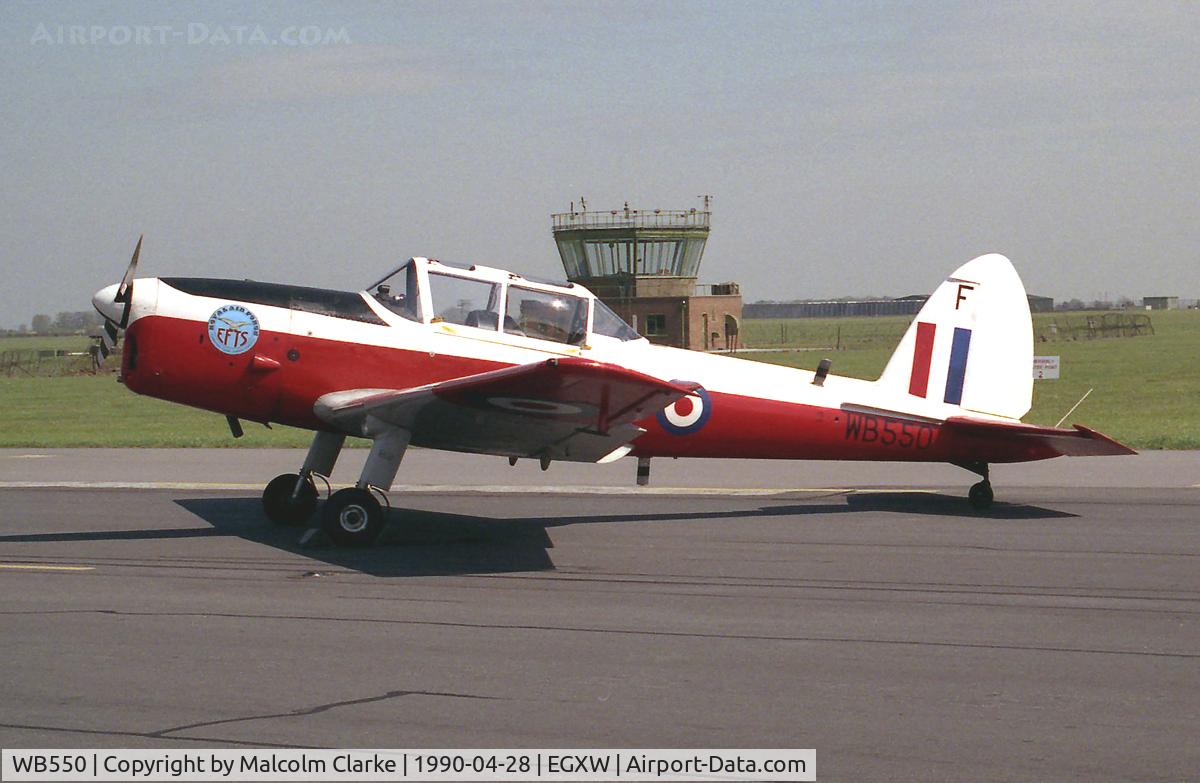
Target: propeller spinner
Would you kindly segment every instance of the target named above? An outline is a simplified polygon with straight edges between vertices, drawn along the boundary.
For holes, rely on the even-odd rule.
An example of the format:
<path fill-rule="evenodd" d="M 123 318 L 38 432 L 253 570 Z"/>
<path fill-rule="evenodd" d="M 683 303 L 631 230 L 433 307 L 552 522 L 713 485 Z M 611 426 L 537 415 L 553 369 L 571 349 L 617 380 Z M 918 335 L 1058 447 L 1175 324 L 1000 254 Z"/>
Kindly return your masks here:
<path fill-rule="evenodd" d="M 105 321 L 100 348 L 100 364 L 114 351 L 121 331 L 128 326 L 133 300 L 134 277 L 139 257 L 143 236 L 140 235 L 131 260 L 120 283 L 111 285 L 99 291 L 93 296 L 92 303 L 96 310 L 104 317 Z"/>

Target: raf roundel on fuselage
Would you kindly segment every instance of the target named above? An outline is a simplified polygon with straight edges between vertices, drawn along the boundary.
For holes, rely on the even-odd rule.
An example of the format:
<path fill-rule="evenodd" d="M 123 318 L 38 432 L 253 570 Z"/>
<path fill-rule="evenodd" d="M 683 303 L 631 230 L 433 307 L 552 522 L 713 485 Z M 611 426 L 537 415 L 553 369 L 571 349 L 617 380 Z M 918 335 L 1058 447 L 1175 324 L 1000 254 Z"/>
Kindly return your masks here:
<path fill-rule="evenodd" d="M 699 431 L 709 419 L 712 407 L 710 395 L 703 387 L 697 387 L 694 394 L 682 398 L 658 412 L 656 418 L 666 432 L 676 435 L 688 435 Z M 671 383 L 687 383 L 676 380 Z"/>

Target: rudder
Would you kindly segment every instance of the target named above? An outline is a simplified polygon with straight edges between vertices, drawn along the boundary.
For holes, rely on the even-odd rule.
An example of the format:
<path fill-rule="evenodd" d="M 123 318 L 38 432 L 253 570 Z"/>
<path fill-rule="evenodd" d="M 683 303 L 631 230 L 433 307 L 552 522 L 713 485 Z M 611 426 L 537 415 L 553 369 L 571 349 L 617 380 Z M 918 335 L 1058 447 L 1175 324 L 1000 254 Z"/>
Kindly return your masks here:
<path fill-rule="evenodd" d="M 919 400 L 959 407 L 964 410 L 1018 419 L 1028 412 L 1032 399 L 1033 329 L 1025 288 L 1010 261 L 1002 255 L 990 254 L 979 257 L 956 269 L 931 296 L 908 329 L 877 383 L 891 395 L 900 394 L 912 404 Z M 930 405 L 908 405 L 928 409 Z"/>

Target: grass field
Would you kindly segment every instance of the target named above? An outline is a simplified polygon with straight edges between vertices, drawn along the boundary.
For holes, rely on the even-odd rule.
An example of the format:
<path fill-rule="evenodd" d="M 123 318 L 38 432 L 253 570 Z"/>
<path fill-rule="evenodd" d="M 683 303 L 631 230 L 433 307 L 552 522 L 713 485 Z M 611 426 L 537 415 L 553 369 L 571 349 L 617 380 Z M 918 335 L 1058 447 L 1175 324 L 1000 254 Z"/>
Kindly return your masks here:
<path fill-rule="evenodd" d="M 26 337 L 0 337 L 0 377 L 33 377 L 74 375 L 92 369 L 92 359 L 88 352 L 93 343 L 91 339 L 81 336 L 30 336 Z"/>
<path fill-rule="evenodd" d="M 1038 343 L 1037 354 L 1062 356 L 1062 380 L 1036 382 L 1033 409 L 1025 420 L 1040 424 L 1054 424 L 1090 388 L 1096 389 L 1068 421 L 1086 424 L 1137 448 L 1200 449 L 1200 310 L 1153 313 L 1155 334 L 1137 337 Z M 112 371 L 96 375 L 0 378 L 0 447 L 96 446 L 273 447 L 307 446 L 310 434 L 281 426 L 271 430 L 247 423 L 245 438 L 233 440 L 222 416 L 131 394 L 118 383 Z M 907 325 L 909 318 L 789 319 L 786 333 L 794 345 L 821 346 L 822 350 L 742 354 L 743 358 L 814 369 L 822 357 L 832 358 L 834 374 L 870 379 L 878 376 Z M 70 349 L 88 345 L 86 338 L 0 338 L 0 351 Z M 748 321 L 744 327 L 747 338 L 757 330 L 763 335 L 780 335 L 782 325 L 776 321 Z M 844 349 L 834 351 L 839 326 Z M 1048 316 L 1037 316 L 1034 327 L 1040 329 Z M 50 341 L 37 347 L 24 341 Z"/>
<path fill-rule="evenodd" d="M 883 348 L 890 352 L 902 337 L 912 320 L 912 316 L 886 316 L 882 317 L 779 319 L 753 319 L 743 321 L 741 335 L 743 346 L 757 349 L 780 347 L 822 350 L 853 350 Z M 1099 327 L 1102 323 L 1114 323 L 1118 320 L 1129 323 L 1135 320 L 1152 325 L 1162 321 L 1172 329 L 1180 318 L 1195 315 L 1195 311 L 1178 311 L 1149 314 L 1143 311 L 1111 313 L 1081 311 L 1038 314 L 1033 316 L 1035 336 L 1054 342 L 1072 341 L 1073 337 L 1086 338 L 1089 322 Z"/>
<path fill-rule="evenodd" d="M 890 352 L 898 342 L 912 320 L 912 316 L 883 316 L 879 317 L 779 319 L 747 319 L 742 322 L 740 338 L 743 345 L 754 348 L 797 347 L 825 350 L 836 349 L 852 350 L 879 348 Z"/>
<path fill-rule="evenodd" d="M 223 416 L 133 394 L 117 382 L 115 373 L 105 372 L 98 375 L 80 375 L 57 378 L 0 378 L 0 447 L 17 446 L 61 447 L 88 446 L 211 447 L 215 446 L 268 447 L 308 446 L 312 433 L 285 427 L 269 429 L 245 422 L 245 437 L 233 440 Z"/>
<path fill-rule="evenodd" d="M 1038 342 L 1035 354 L 1061 356 L 1061 379 L 1035 382 L 1033 407 L 1024 421 L 1052 426 L 1092 387 L 1094 391 L 1063 426 L 1077 421 L 1140 449 L 1200 449 L 1200 311 L 1173 311 L 1153 313 L 1154 335 L 1088 340 Z M 770 353 L 747 353 L 745 357 L 813 370 L 821 358 L 828 357 L 833 361 L 832 373 L 867 379 L 877 378 L 907 326 L 908 318 L 856 318 L 848 319 L 798 319 L 786 321 L 789 335 L 804 345 L 822 344 L 841 325 L 844 349 Z M 767 336 L 780 334 L 779 321 L 746 321 Z M 1061 314 L 1035 315 L 1035 332 L 1042 332 L 1053 318 L 1063 319 Z M 1072 319 L 1086 318 L 1086 314 L 1072 315 Z"/>
<path fill-rule="evenodd" d="M 93 341 L 90 337 L 83 336 L 17 336 L 13 337 L 0 337 L 0 353 L 12 351 L 64 350 L 71 351 L 86 351 Z"/>

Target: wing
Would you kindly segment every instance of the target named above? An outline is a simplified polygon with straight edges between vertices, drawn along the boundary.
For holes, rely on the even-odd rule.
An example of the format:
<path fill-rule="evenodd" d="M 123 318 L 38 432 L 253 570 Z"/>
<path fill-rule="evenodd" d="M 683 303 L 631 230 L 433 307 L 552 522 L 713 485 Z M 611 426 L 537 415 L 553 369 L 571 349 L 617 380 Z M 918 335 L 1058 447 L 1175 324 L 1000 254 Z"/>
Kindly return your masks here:
<path fill-rule="evenodd" d="M 1071 430 L 1017 423 L 1010 423 L 981 420 L 964 417 L 950 417 L 942 424 L 945 429 L 966 435 L 998 440 L 1003 439 L 1046 448 L 1062 456 L 1095 456 L 1136 454 L 1136 451 L 1100 433 L 1077 424 Z"/>
<path fill-rule="evenodd" d="M 556 460 L 596 462 L 645 432 L 633 423 L 694 391 L 694 385 L 670 383 L 615 365 L 565 356 L 404 390 L 364 389 L 336 392 L 321 396 L 313 407 L 318 418 L 344 431 L 370 436 L 387 427 L 399 427 L 412 432 L 411 444 L 425 447 L 517 457 L 543 457 Z"/>

